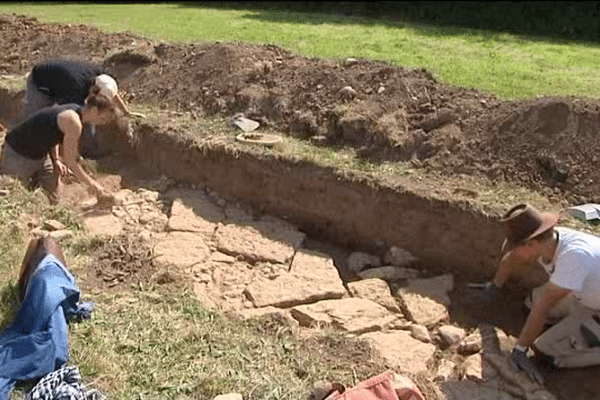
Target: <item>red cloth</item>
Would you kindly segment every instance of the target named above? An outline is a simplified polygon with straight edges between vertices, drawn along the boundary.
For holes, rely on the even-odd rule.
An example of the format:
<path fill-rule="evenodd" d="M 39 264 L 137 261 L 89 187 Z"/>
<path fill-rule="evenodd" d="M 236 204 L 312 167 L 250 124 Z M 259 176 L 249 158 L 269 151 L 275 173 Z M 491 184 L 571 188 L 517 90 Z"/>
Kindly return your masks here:
<path fill-rule="evenodd" d="M 408 378 L 390 372 L 386 372 L 362 382 L 355 387 L 347 390 L 342 393 L 336 391 L 328 396 L 325 400 L 425 400 L 417 386 Z"/>

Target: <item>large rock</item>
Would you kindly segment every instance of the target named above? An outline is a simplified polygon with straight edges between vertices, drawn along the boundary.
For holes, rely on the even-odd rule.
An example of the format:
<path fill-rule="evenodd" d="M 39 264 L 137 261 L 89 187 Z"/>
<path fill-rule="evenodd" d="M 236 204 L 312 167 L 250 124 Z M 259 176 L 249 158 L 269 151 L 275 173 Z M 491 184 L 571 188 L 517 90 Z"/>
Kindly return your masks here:
<path fill-rule="evenodd" d="M 203 237 L 199 234 L 184 232 L 169 232 L 169 233 L 156 234 L 154 250 L 157 255 L 156 261 L 160 265 L 172 265 L 183 268 L 204 262 L 210 255 L 210 251 L 204 242 Z"/>
<path fill-rule="evenodd" d="M 361 336 L 361 338 L 367 339 L 386 361 L 388 367 L 403 373 L 415 374 L 427 372 L 429 367 L 433 361 L 436 348 L 434 345 L 421 342 L 411 337 L 410 333 L 406 331 L 396 331 L 391 333 L 377 332 L 369 333 Z"/>
<path fill-rule="evenodd" d="M 399 313 L 401 312 L 396 301 L 391 294 L 389 286 L 384 280 L 376 279 L 371 279 L 348 283 L 348 287 L 350 294 L 354 297 L 371 300 L 393 312 Z"/>
<path fill-rule="evenodd" d="M 269 306 L 285 307 L 314 302 L 319 300 L 338 299 L 347 294 L 331 257 L 320 253 L 303 250 L 295 254 L 289 274 L 285 272 L 273 280 L 264 279 L 258 279 L 247 286 L 245 292 L 256 308 Z"/>
<path fill-rule="evenodd" d="M 414 269 L 404 268 L 392 266 L 383 266 L 385 267 L 373 268 L 368 269 L 362 271 L 357 274 L 361 279 L 381 279 L 390 282 L 409 279 L 415 279 L 418 275 L 418 271 Z"/>
<path fill-rule="evenodd" d="M 430 298 L 445 305 L 450 305 L 450 299 L 448 295 L 448 292 L 452 291 L 454 286 L 454 280 L 452 274 L 446 274 L 435 278 L 425 279 L 419 279 L 409 280 L 408 285 L 405 289 L 406 291 L 416 293 Z"/>
<path fill-rule="evenodd" d="M 383 307 L 369 300 L 354 298 L 347 298 L 345 299 L 323 301 L 313 304 L 294 307 L 291 311 L 293 317 L 303 326 L 310 326 L 314 324 L 318 324 L 331 325 L 345 331 L 356 334 L 377 331 L 382 329 L 397 319 L 398 317 Z"/>
<path fill-rule="evenodd" d="M 296 249 L 300 248 L 306 235 L 298 231 L 292 226 L 284 221 L 270 217 L 244 225 L 219 225 L 216 232 L 216 240 L 218 250 L 227 254 L 241 257 L 251 262 L 263 261 L 281 263 L 287 263 L 293 256 Z"/>
<path fill-rule="evenodd" d="M 224 221 L 225 217 L 221 208 L 215 204 L 201 191 L 179 189 L 170 193 L 175 196 L 166 229 L 169 231 L 175 231 L 196 232 L 201 233 L 208 238 L 212 238 L 217 225 L 216 224 Z"/>
<path fill-rule="evenodd" d="M 450 317 L 446 306 L 428 297 L 400 289 L 398 293 L 401 302 L 401 306 L 405 316 L 416 324 L 423 325 L 429 328 L 433 327 L 439 323 L 448 319 Z"/>
<path fill-rule="evenodd" d="M 348 265 L 348 269 L 351 273 L 356 274 L 365 269 L 374 267 L 378 267 L 381 265 L 381 261 L 379 257 L 365 253 L 359 252 L 354 252 L 349 256 L 347 261 Z"/>
<path fill-rule="evenodd" d="M 94 212 L 86 214 L 83 218 L 84 225 L 89 233 L 96 236 L 118 236 L 123 231 L 123 225 L 119 219 L 110 213 L 106 212 Z"/>

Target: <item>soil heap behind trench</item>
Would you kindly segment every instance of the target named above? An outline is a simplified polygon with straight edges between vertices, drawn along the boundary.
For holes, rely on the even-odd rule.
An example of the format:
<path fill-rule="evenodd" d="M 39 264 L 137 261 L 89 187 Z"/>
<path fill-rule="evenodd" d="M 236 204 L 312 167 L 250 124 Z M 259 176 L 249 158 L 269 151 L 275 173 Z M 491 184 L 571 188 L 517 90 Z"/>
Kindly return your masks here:
<path fill-rule="evenodd" d="M 157 44 L 127 33 L 106 34 L 90 27 L 41 24 L 32 18 L 0 16 L 0 75 L 24 75 L 35 62 L 51 57 L 67 57 L 93 59 L 103 63 L 118 79 L 128 102 L 156 105 L 160 108 L 188 111 L 197 115 L 216 113 L 230 115 L 241 112 L 265 125 L 305 139 L 322 135 L 330 146 L 355 146 L 359 155 L 374 162 L 389 160 L 412 160 L 413 166 L 453 174 L 468 174 L 496 181 L 510 180 L 574 202 L 597 201 L 598 163 L 596 139 L 600 114 L 597 103 L 581 99 L 554 98 L 514 102 L 505 102 L 484 93 L 442 85 L 426 70 L 410 70 L 386 64 L 361 60 L 332 61 L 307 59 L 273 46 L 251 46 L 240 44 L 203 44 L 185 45 Z M 2 121 L 8 126 L 16 121 Z"/>

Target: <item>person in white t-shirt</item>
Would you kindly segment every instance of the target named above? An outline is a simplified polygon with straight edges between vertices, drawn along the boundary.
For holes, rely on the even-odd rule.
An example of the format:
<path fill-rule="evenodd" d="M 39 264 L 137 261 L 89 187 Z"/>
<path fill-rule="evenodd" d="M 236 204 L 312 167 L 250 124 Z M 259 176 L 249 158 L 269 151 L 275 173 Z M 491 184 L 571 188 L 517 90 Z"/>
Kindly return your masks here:
<path fill-rule="evenodd" d="M 507 211 L 502 220 L 506 226 L 506 237 L 502 247 L 503 256 L 493 280 L 487 284 L 484 295 L 487 300 L 493 299 L 517 267 L 524 265 L 531 265 L 538 260 L 549 272 L 549 282 L 534 293 L 530 313 L 512 353 L 512 358 L 516 367 L 527 372 L 535 382 L 543 383 L 543 378 L 527 355 L 529 347 L 553 359 L 555 367 L 568 368 L 600 365 L 600 342 L 596 342 L 594 333 L 600 333 L 600 238 L 586 233 L 556 226 L 560 215 L 553 213 L 541 213 L 529 204 L 520 204 Z M 545 326 L 549 321 L 549 317 L 561 320 L 542 333 Z"/>

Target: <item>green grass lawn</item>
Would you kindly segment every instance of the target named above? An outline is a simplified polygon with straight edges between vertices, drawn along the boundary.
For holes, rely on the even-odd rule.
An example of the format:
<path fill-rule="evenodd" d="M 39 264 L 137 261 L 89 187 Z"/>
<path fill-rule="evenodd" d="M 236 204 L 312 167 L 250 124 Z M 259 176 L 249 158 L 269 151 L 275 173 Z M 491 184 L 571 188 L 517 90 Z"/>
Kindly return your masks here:
<path fill-rule="evenodd" d="M 130 4 L 116 5 L 5 3 L 0 5 L 0 13 L 13 13 L 34 16 L 42 21 L 92 25 L 107 31 L 129 31 L 155 39 L 173 42 L 232 41 L 275 44 L 297 53 L 312 57 L 327 58 L 357 57 L 385 61 L 412 68 L 427 68 L 443 82 L 464 87 L 480 89 L 509 99 L 528 98 L 536 96 L 568 96 L 600 98 L 600 48 L 597 44 L 528 37 L 496 32 L 454 28 L 446 28 L 361 18 L 277 11 L 234 10 L 175 4 Z"/>

